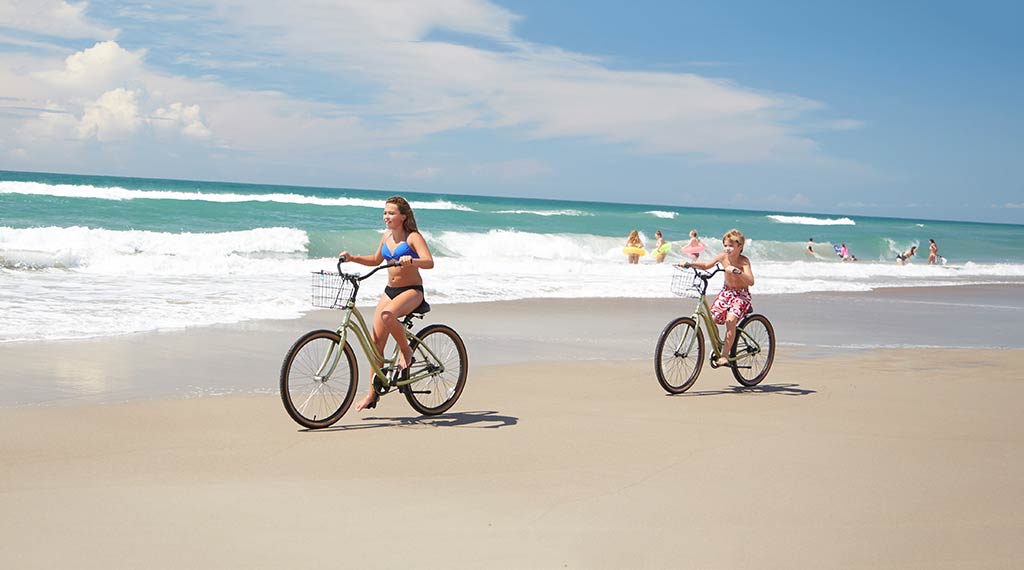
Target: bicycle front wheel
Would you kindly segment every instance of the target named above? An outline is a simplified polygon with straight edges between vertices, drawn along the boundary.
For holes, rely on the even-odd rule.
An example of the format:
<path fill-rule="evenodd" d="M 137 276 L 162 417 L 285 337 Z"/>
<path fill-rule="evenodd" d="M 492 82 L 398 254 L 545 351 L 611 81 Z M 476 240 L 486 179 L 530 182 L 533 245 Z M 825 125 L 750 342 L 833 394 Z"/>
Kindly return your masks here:
<path fill-rule="evenodd" d="M 466 383 L 468 372 L 468 358 L 464 343 L 459 335 L 447 325 L 433 324 L 422 329 L 410 343 L 416 360 L 409 371 L 413 374 L 419 374 L 425 371 L 431 373 L 427 377 L 405 387 L 404 392 L 406 398 L 413 409 L 424 415 L 435 415 L 443 413 L 452 407 L 461 395 Z"/>
<path fill-rule="evenodd" d="M 300 337 L 289 350 L 282 365 L 280 376 L 280 393 L 285 409 L 292 419 L 304 427 L 312 429 L 324 428 L 333 424 L 344 415 L 354 400 L 357 386 L 357 361 L 351 348 L 347 343 L 342 349 L 340 336 L 334 331 L 317 330 Z"/>
<path fill-rule="evenodd" d="M 770 322 L 764 315 L 753 314 L 748 316 L 737 326 L 736 340 L 730 352 L 730 357 L 735 359 L 732 368 L 733 375 L 740 384 L 749 387 L 757 385 L 767 376 L 773 363 L 775 352 L 775 336 L 773 328 Z"/>
<path fill-rule="evenodd" d="M 674 394 L 681 394 L 690 388 L 696 380 L 702 368 L 705 348 L 704 338 L 694 319 L 689 317 L 679 317 L 668 324 L 660 335 L 655 348 L 655 370 L 658 381 L 667 392 Z"/>

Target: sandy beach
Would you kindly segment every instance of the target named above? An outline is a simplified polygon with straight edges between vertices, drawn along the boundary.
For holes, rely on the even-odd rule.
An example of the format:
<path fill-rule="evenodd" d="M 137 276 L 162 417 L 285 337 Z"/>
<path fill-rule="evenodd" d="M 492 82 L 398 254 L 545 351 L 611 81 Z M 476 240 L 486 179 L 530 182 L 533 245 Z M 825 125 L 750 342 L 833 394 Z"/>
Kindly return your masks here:
<path fill-rule="evenodd" d="M 811 297 L 774 296 L 754 304 L 774 320 L 782 343 L 772 373 L 760 387 L 742 390 L 727 371 L 706 369 L 689 393 L 669 397 L 658 387 L 649 355 L 655 337 L 677 306 L 654 302 L 569 300 L 436 307 L 433 322 L 448 322 L 464 333 L 471 358 L 469 385 L 452 412 L 433 418 L 420 417 L 398 396 L 387 396 L 376 410 L 346 415 L 333 429 L 302 431 L 285 415 L 275 391 L 280 358 L 300 331 L 329 325 L 331 315 L 84 341 L 0 346 L 5 386 L 34 385 L 0 412 L 0 566 L 7 568 L 274 568 L 324 564 L 341 567 L 396 568 L 1018 568 L 1024 559 L 1018 546 L 1024 523 L 1018 504 L 1024 493 L 1024 433 L 1018 420 L 1024 350 L 1016 348 L 841 349 L 863 334 L 852 315 L 845 335 L 810 343 L 825 326 L 801 312 L 816 310 Z M 862 293 L 872 307 L 942 304 L 947 316 L 993 293 L 966 287 L 956 291 Z M 947 338 L 922 317 L 888 333 Z M 1002 308 L 1007 320 L 958 323 L 980 329 L 1019 324 L 1020 313 Z M 1005 299 L 1019 299 L 1020 287 L 1002 288 Z"/>

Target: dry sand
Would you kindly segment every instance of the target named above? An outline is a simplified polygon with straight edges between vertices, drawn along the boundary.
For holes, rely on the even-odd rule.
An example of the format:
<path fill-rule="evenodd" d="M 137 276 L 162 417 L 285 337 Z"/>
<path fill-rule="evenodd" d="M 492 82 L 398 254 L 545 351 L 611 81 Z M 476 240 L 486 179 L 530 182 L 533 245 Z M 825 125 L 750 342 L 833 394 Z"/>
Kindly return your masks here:
<path fill-rule="evenodd" d="M 770 376 L 758 389 L 740 390 L 727 371 L 706 369 L 688 394 L 667 397 L 656 383 L 649 360 L 473 365 L 467 390 L 451 414 L 419 418 L 398 395 L 389 395 L 376 410 L 349 413 L 334 428 L 313 433 L 297 429 L 273 395 L 229 396 L 0 410 L 0 568 L 500 568 L 1018 568 L 1024 565 L 1020 536 L 1024 535 L 1024 433 L 1019 420 L 1024 350 L 945 350 L 872 351 L 824 358 L 794 358 L 782 349 Z M 216 365 L 216 355 L 197 353 L 188 364 L 197 369 Z M 135 350 L 163 351 L 156 342 L 142 342 Z"/>

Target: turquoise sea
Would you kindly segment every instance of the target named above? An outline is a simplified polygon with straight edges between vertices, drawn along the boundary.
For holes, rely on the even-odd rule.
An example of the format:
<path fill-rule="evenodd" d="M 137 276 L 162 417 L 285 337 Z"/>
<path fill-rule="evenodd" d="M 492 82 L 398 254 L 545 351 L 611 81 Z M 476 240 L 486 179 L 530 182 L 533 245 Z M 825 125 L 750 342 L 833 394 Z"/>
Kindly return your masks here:
<path fill-rule="evenodd" d="M 0 171 L 0 310 L 0 342 L 90 337 L 268 318 L 293 318 L 308 310 L 308 271 L 334 267 L 332 258 L 342 249 L 369 254 L 381 238 L 383 200 L 396 192 L 338 188 L 287 186 Z M 712 253 L 718 252 L 720 235 L 734 226 L 744 232 L 757 279 L 755 295 L 827 291 L 863 291 L 877 288 L 1024 282 L 1024 226 L 915 219 L 695 208 L 678 205 L 641 205 L 401 192 L 413 205 L 420 227 L 439 262 L 425 277 L 428 300 L 435 303 L 555 297 L 668 297 L 671 268 L 646 255 L 638 266 L 628 266 L 621 251 L 628 232 L 637 228 L 651 250 L 656 229 L 678 247 L 695 228 Z M 935 239 L 946 264 L 926 266 L 928 238 Z M 894 262 L 895 254 L 917 244 L 922 253 L 903 268 Z M 832 249 L 843 242 L 859 261 L 842 263 Z M 816 242 L 814 257 L 804 252 L 809 237 Z M 667 261 L 684 259 L 675 249 Z"/>

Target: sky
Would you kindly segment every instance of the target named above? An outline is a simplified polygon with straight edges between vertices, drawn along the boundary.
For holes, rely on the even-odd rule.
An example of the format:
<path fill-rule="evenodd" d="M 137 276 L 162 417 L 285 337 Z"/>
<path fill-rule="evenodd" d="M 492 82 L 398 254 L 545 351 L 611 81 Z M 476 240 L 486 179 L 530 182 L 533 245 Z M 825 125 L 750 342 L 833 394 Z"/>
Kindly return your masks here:
<path fill-rule="evenodd" d="M 1024 3 L 1008 1 L 809 1 L 393 0 L 224 0 L 203 2 L 0 0 L 0 169 L 613 202 L 894 217 L 1024 223 L 1024 33 Z"/>

